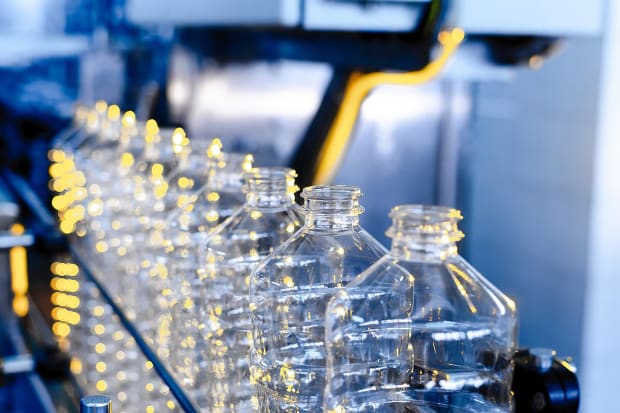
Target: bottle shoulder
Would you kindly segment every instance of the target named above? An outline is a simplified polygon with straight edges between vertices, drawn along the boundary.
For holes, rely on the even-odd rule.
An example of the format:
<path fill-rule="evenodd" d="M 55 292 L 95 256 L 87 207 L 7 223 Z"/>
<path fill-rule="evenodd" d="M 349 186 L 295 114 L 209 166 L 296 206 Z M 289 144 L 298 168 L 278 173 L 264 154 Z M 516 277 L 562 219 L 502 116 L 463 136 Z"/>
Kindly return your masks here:
<path fill-rule="evenodd" d="M 276 262 L 283 260 L 288 261 L 291 255 L 308 256 L 323 255 L 331 253 L 344 256 L 348 253 L 356 255 L 365 254 L 375 262 L 387 253 L 386 249 L 368 233 L 359 227 L 349 231 L 328 232 L 312 230 L 305 227 L 303 227 L 290 237 L 268 260 Z"/>
<path fill-rule="evenodd" d="M 221 255 L 239 256 L 252 255 L 263 257 L 272 251 L 285 241 L 301 227 L 302 221 L 298 213 L 298 209 L 294 207 L 279 209 L 259 209 L 244 205 L 235 210 L 232 215 L 214 229 L 212 233 L 207 236 L 201 248 L 202 252 L 206 254 L 211 253 Z"/>
<path fill-rule="evenodd" d="M 425 308 L 429 315 L 428 308 L 441 309 L 447 318 L 475 318 L 486 317 L 495 318 L 499 317 L 516 318 L 516 304 L 463 258 L 459 255 L 454 255 L 445 260 L 428 262 L 421 262 L 398 260 L 398 265 L 410 273 L 414 278 L 416 301 L 416 308 Z"/>
<path fill-rule="evenodd" d="M 362 272 L 352 281 L 347 285 L 343 291 L 353 291 L 363 289 L 385 288 L 387 286 L 397 287 L 401 282 L 408 286 L 413 286 L 414 278 L 409 271 L 399 264 L 399 260 L 389 254 L 386 254 Z"/>
<path fill-rule="evenodd" d="M 385 249 L 375 240 L 363 230 L 340 232 L 333 234 L 323 234 L 303 228 L 294 235 L 260 263 L 254 270 L 252 274 L 252 282 L 255 287 L 254 292 L 272 290 L 276 291 L 293 289 L 297 291 L 303 290 L 316 292 L 323 291 L 327 294 L 331 294 L 333 289 L 345 286 L 359 274 L 385 255 Z"/>
<path fill-rule="evenodd" d="M 292 224 L 293 228 L 289 227 L 288 237 L 292 236 L 297 229 L 301 228 L 303 221 L 303 217 L 298 213 L 298 209 L 296 205 L 290 206 L 285 208 L 269 209 L 255 208 L 244 204 L 235 209 L 228 219 L 220 224 L 209 238 L 216 236 L 225 237 L 235 237 L 236 232 L 259 230 L 263 231 L 268 230 L 286 229 L 287 224 Z"/>

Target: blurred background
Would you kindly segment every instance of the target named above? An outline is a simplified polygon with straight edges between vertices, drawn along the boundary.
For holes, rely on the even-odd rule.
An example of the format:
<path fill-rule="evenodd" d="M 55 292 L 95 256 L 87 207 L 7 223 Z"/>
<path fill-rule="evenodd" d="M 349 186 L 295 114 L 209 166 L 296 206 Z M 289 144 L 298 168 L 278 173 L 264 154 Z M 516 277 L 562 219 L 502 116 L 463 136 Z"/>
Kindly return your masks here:
<path fill-rule="evenodd" d="M 193 140 L 221 137 L 226 150 L 254 152 L 257 165 L 290 165 L 298 170 L 303 185 L 319 182 L 359 185 L 364 193 L 362 225 L 386 245 L 389 208 L 402 203 L 444 204 L 463 210 L 461 254 L 519 305 L 521 346 L 549 346 L 576 363 L 582 388 L 582 412 L 604 412 L 617 402 L 611 390 L 620 359 L 617 349 L 620 321 L 614 299 L 620 280 L 614 270 L 620 266 L 620 144 L 617 136 L 620 108 L 620 5 L 611 0 L 512 0 L 499 2 L 492 0 L 209 0 L 3 0 L 0 6 L 0 165 L 4 174 L 18 180 L 49 209 L 47 153 L 53 138 L 70 124 L 76 102 L 91 105 L 99 99 L 135 111 L 139 119 L 155 118 L 163 126 L 182 126 Z M 411 71 L 423 68 L 437 56 L 437 33 L 444 27 L 461 27 L 467 37 L 445 69 L 423 85 L 377 86 L 360 105 L 359 116 L 338 157 L 321 179 L 318 157 L 347 84 L 354 73 Z M 46 265 L 38 265 L 36 247 L 29 261 L 32 295 L 45 297 L 50 275 Z M 25 225 L 49 248 L 55 244 L 42 224 Z"/>

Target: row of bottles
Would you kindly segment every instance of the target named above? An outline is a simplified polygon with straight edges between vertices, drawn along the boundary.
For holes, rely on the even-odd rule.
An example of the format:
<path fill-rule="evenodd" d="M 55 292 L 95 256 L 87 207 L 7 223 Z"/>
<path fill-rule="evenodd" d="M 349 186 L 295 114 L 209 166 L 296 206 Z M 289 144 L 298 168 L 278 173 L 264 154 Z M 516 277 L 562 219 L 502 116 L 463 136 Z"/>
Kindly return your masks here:
<path fill-rule="evenodd" d="M 52 183 L 62 228 L 77 251 L 86 258 L 126 312 L 201 411 L 210 412 L 495 412 L 511 412 L 512 355 L 516 345 L 516 305 L 458 255 L 456 244 L 464 235 L 458 230 L 459 211 L 442 207 L 405 205 L 392 208 L 391 245 L 389 252 L 359 225 L 361 189 L 349 186 L 315 186 L 302 189 L 303 208 L 295 203 L 295 171 L 278 167 L 251 167 L 251 155 L 224 153 L 219 139 L 202 146 L 179 129 L 171 131 L 168 143 L 154 122 L 138 123 L 130 111 L 122 117 L 117 107 L 100 104 L 93 109 L 83 108 L 77 114 L 75 132 L 50 151 Z"/>
<path fill-rule="evenodd" d="M 51 299 L 54 306 L 51 315 L 55 321 L 51 328 L 58 339 L 61 348 L 70 351 L 72 357 L 70 368 L 78 384 L 84 393 L 104 393 L 113 396 L 115 400 L 116 412 L 122 413 L 145 412 L 149 413 L 179 411 L 176 401 L 169 388 L 156 373 L 153 363 L 144 356 L 133 337 L 123 327 L 121 322 L 111 307 L 101 296 L 101 292 L 94 283 L 85 278 L 80 267 L 72 262 L 70 255 L 58 256 L 51 266 L 51 272 L 55 275 L 51 283 L 53 293 Z"/>

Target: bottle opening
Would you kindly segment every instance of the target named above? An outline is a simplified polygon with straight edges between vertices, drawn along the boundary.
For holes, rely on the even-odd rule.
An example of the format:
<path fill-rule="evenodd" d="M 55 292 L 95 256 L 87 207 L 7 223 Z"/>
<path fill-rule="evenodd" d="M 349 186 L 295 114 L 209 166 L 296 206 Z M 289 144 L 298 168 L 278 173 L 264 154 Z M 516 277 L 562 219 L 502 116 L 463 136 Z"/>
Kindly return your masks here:
<path fill-rule="evenodd" d="M 223 191 L 227 190 L 238 191 L 244 186 L 245 180 L 245 174 L 252 169 L 253 156 L 249 154 L 230 152 L 220 152 L 215 156 L 210 156 L 206 153 L 206 166 L 208 173 L 208 184 L 209 188 Z"/>
<path fill-rule="evenodd" d="M 256 167 L 249 170 L 246 174 L 246 181 L 250 184 L 261 184 L 263 183 L 267 184 L 271 183 L 275 184 L 279 183 L 289 185 L 287 184 L 293 183 L 297 175 L 293 169 L 281 167 Z"/>
<path fill-rule="evenodd" d="M 245 182 L 246 180 L 245 191 L 249 194 L 261 195 L 280 194 L 284 194 L 289 198 L 294 199 L 294 195 L 299 188 L 295 184 L 295 179 L 298 175 L 293 169 L 281 167 L 260 167 L 251 169 L 245 175 Z"/>
<path fill-rule="evenodd" d="M 460 211 L 453 208 L 441 206 L 417 205 L 401 205 L 393 208 L 389 214 L 392 219 L 392 225 L 385 234 L 392 238 L 398 237 L 403 238 L 415 238 L 421 241 L 439 243 L 451 243 L 459 241 L 463 238 L 464 234 L 458 229 L 458 222 L 463 218 Z"/>
<path fill-rule="evenodd" d="M 304 208 L 307 212 L 315 214 L 335 214 L 344 213 L 354 215 L 359 215 L 365 210 L 359 204 L 359 200 L 362 195 L 360 188 L 354 186 L 336 185 L 328 186 L 312 186 L 304 188 L 301 195 L 305 202 Z"/>

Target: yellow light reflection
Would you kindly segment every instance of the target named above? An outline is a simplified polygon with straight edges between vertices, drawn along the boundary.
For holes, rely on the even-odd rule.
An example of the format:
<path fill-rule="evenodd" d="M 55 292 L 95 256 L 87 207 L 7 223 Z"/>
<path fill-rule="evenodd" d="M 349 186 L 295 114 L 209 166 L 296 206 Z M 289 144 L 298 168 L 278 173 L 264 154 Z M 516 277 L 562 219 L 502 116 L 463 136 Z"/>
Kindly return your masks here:
<path fill-rule="evenodd" d="M 75 280 L 55 277 L 50 281 L 51 288 L 57 291 L 70 292 L 77 292 L 79 289 L 79 282 Z"/>
<path fill-rule="evenodd" d="M 123 115 L 122 122 L 123 126 L 127 128 L 129 127 L 133 127 L 135 125 L 136 121 L 136 116 L 134 112 L 130 110 Z"/>
<path fill-rule="evenodd" d="M 154 119 L 150 119 L 146 121 L 145 130 L 145 141 L 148 142 L 153 142 L 154 138 L 154 136 L 158 134 L 159 132 L 159 128 L 157 123 Z"/>
<path fill-rule="evenodd" d="M 19 317 L 24 317 L 28 314 L 29 310 L 29 301 L 27 297 L 25 296 L 15 296 L 13 299 L 12 304 L 13 310 L 15 314 Z"/>
<path fill-rule="evenodd" d="M 210 202 L 217 202 L 220 198 L 220 197 L 219 193 L 215 192 L 209 192 L 207 196 L 207 200 Z"/>
<path fill-rule="evenodd" d="M 94 217 L 99 216 L 103 213 L 103 201 L 100 199 L 95 199 L 90 202 L 89 202 L 87 206 L 87 210 L 89 215 Z"/>
<path fill-rule="evenodd" d="M 221 140 L 218 138 L 214 138 L 211 142 L 207 151 L 207 156 L 210 157 L 214 157 L 218 156 L 221 152 L 223 146 Z"/>
<path fill-rule="evenodd" d="M 108 106 L 107 102 L 103 100 L 98 100 L 95 104 L 95 108 L 96 112 L 103 114 L 106 110 Z"/>
<path fill-rule="evenodd" d="M 74 374 L 79 374 L 82 372 L 82 368 L 83 368 L 81 360 L 77 358 L 72 358 L 70 362 L 70 371 Z"/>
<path fill-rule="evenodd" d="M 80 321 L 80 315 L 73 311 L 66 309 L 62 307 L 54 307 L 51 311 L 51 317 L 55 320 L 63 322 L 72 325 L 77 325 Z"/>
<path fill-rule="evenodd" d="M 158 178 L 156 177 L 161 177 L 164 171 L 164 169 L 163 165 L 159 163 L 156 163 L 152 165 L 151 169 L 151 173 L 152 177 Z"/>
<path fill-rule="evenodd" d="M 449 264 L 448 267 L 450 271 L 450 274 L 460 294 L 466 302 L 472 314 L 477 314 L 478 310 L 471 299 L 466 288 L 457 277 L 457 274 L 465 279 L 470 279 L 469 276 L 452 264 Z"/>
<path fill-rule="evenodd" d="M 218 220 L 219 218 L 219 213 L 216 211 L 209 211 L 206 215 L 205 217 L 208 222 L 214 222 Z"/>
<path fill-rule="evenodd" d="M 60 224 L 60 231 L 64 234 L 68 234 L 72 233 L 75 229 L 75 223 L 68 221 L 62 221 Z"/>
<path fill-rule="evenodd" d="M 97 343 L 95 346 L 95 351 L 97 354 L 101 354 L 105 352 L 106 348 L 105 344 L 103 343 Z"/>
<path fill-rule="evenodd" d="M 131 167 L 132 166 L 134 162 L 134 158 L 132 154 L 130 153 L 123 153 L 121 156 L 120 163 L 122 167 L 127 168 Z"/>
<path fill-rule="evenodd" d="M 108 107 L 107 116 L 109 120 L 114 121 L 118 121 L 120 118 L 121 111 L 118 105 L 113 104 Z"/>
<path fill-rule="evenodd" d="M 79 268 L 76 264 L 72 263 L 57 262 L 53 262 L 50 267 L 52 274 L 62 276 L 76 276 L 79 272 Z"/>
<path fill-rule="evenodd" d="M 173 133 L 172 136 L 172 141 L 173 145 L 182 145 L 186 136 L 186 134 L 183 128 L 176 128 Z"/>
<path fill-rule="evenodd" d="M 13 310 L 18 317 L 23 317 L 28 313 L 29 307 L 28 300 L 26 296 L 29 288 L 28 281 L 27 254 L 26 249 L 20 246 L 11 248 L 9 252 L 11 279 L 11 286 L 14 296 L 13 303 Z M 20 224 L 17 223 L 12 225 L 10 232 L 15 235 L 21 235 L 25 232 L 25 228 Z"/>
<path fill-rule="evenodd" d="M 101 392 L 104 392 L 107 388 L 107 382 L 104 380 L 100 380 L 96 382 L 96 389 Z"/>
<path fill-rule="evenodd" d="M 56 336 L 61 337 L 65 337 L 69 335 L 71 330 L 70 326 L 67 324 L 63 322 L 57 321 L 52 324 L 52 331 Z"/>

